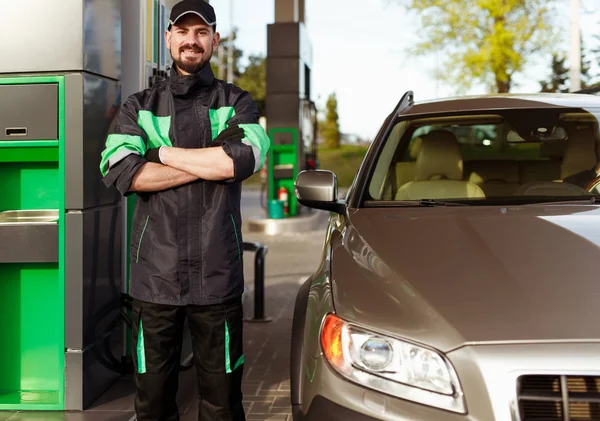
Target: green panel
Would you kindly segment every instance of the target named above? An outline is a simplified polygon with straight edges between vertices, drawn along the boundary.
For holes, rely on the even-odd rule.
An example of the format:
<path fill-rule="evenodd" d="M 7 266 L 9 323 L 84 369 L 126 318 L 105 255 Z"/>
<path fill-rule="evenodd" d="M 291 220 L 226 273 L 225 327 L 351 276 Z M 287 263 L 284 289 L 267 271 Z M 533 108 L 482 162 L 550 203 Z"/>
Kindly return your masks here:
<path fill-rule="evenodd" d="M 0 324 L 2 327 L 2 332 L 0 346 L 0 379 L 0 405 L 4 393 L 20 389 L 20 375 L 21 367 L 19 346 L 13 346 L 21 343 L 21 297 L 19 277 L 19 271 L 17 267 L 10 265 L 0 265 L 0 303 L 1 307 L 0 316 Z"/>
<path fill-rule="evenodd" d="M 2 187 L 0 198 L 0 210 L 40 209 L 50 208 L 59 210 L 58 263 L 28 263 L 0 264 L 0 377 L 0 410 L 64 410 L 65 383 L 64 378 L 64 312 L 65 212 L 64 208 L 65 162 L 64 138 L 65 134 L 65 85 L 63 76 L 28 76 L 21 77 L 0 77 L 0 84 L 23 84 L 58 83 L 58 135 L 58 141 L 10 141 L 0 143 L 0 183 Z"/>
<path fill-rule="evenodd" d="M 6 187 L 0 197 L 0 211 L 9 210 L 42 209 L 60 209 L 60 196 L 63 196 L 63 189 L 61 189 L 58 166 L 58 162 L 34 162 L 16 163 L 12 162 L 10 163 L 3 163 L 0 167 L 0 178 L 2 185 Z"/>
<path fill-rule="evenodd" d="M 6 145 L 0 143 L 0 162 L 58 162 L 59 158 L 59 148 L 55 146 L 47 147 L 6 147 Z"/>
<path fill-rule="evenodd" d="M 4 77 L 0 76 L 0 84 L 27 84 L 50 83 L 58 83 L 61 91 L 64 86 L 64 76 L 27 76 L 17 77 Z M 62 96 L 62 101 L 59 91 L 59 101 L 64 102 L 64 93 Z M 59 108 L 59 116 L 60 114 L 60 110 Z"/>
<path fill-rule="evenodd" d="M 56 407 L 60 404 L 62 381 L 64 340 L 62 334 L 64 321 L 58 298 L 60 294 L 58 264 L 36 263 L 0 264 L 0 315 L 3 328 L 2 343 L 0 350 L 0 409 L 13 408 L 25 409 L 25 406 L 38 409 L 40 404 Z"/>
<path fill-rule="evenodd" d="M 12 148 L 33 147 L 52 147 L 56 148 L 59 144 L 59 140 L 46 140 L 42 141 L 34 140 L 28 140 L 26 141 L 4 141 L 0 142 L 0 148 Z M 4 150 L 0 149 L 0 154 L 4 154 L 5 152 Z"/>
<path fill-rule="evenodd" d="M 59 212 L 59 252 L 57 300 L 57 316 L 61 323 L 56 327 L 56 331 L 58 339 L 57 344 L 60 353 L 59 364 L 59 384 L 57 409 L 64 409 L 65 395 L 65 359 L 64 355 L 65 349 L 65 325 L 64 321 L 65 313 L 64 309 L 65 305 L 65 197 L 64 191 L 65 181 L 65 88 L 64 77 L 59 77 L 59 159 L 58 184 L 60 187 L 59 202 L 58 206 Z"/>
<path fill-rule="evenodd" d="M 285 187 L 288 192 L 289 212 L 287 217 L 292 217 L 297 215 L 297 200 L 294 194 L 294 184 L 298 174 L 298 130 L 294 128 L 280 128 L 269 130 L 269 136 L 271 143 L 268 155 L 268 190 L 269 200 L 273 200 L 277 198 L 277 192 L 281 187 Z M 279 165 L 293 165 L 293 171 L 291 178 L 274 179 L 274 168 Z M 273 140 L 276 133 L 291 133 L 293 141 L 291 145 L 275 145 Z"/>

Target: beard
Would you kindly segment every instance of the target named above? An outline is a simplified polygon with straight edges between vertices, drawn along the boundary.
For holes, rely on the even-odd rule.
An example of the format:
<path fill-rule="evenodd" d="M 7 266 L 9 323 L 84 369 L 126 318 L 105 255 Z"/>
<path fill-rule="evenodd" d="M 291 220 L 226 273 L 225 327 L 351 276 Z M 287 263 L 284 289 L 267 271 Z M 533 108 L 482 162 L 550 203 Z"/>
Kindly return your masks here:
<path fill-rule="evenodd" d="M 204 55 L 205 51 L 203 48 L 197 45 L 188 45 L 183 46 L 179 48 L 179 57 L 176 59 L 171 51 L 171 56 L 174 64 L 180 70 L 190 74 L 196 74 L 200 72 L 210 60 L 213 52 L 211 47 L 210 55 L 206 56 Z M 185 50 L 190 50 L 201 53 L 204 56 L 198 61 L 185 61 L 182 59 L 182 55 Z"/>

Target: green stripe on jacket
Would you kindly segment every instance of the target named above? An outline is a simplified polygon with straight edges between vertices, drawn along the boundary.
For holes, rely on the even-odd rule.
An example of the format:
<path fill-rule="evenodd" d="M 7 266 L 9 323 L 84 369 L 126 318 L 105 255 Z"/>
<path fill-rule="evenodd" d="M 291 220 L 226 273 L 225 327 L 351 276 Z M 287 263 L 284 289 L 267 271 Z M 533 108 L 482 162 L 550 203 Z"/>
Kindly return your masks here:
<path fill-rule="evenodd" d="M 138 113 L 137 125 L 144 131 L 148 143 L 147 144 L 141 136 L 125 134 L 112 134 L 107 137 L 106 147 L 101 156 L 100 170 L 103 176 L 107 174 L 110 166 L 132 153 L 144 156 L 148 149 L 155 148 L 162 146 L 173 146 L 169 136 L 169 132 L 171 124 L 171 116 L 160 117 L 155 116 L 151 111 L 141 110 Z"/>

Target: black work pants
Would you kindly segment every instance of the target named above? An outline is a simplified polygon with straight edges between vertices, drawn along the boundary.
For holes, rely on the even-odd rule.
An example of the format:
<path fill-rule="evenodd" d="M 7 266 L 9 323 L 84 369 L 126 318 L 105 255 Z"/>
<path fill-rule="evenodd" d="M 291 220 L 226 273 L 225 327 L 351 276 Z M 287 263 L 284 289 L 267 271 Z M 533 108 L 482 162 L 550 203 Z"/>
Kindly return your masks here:
<path fill-rule="evenodd" d="M 203 306 L 173 306 L 149 303 L 133 300 L 133 354 L 135 382 L 137 389 L 135 408 L 138 421 L 179 421 L 179 414 L 176 402 L 179 368 L 181 363 L 183 328 L 186 317 L 191 335 L 195 367 L 197 372 L 199 405 L 198 420 L 207 421 L 245 421 L 241 388 L 244 357 L 242 346 L 243 316 L 241 299 L 219 305 Z"/>

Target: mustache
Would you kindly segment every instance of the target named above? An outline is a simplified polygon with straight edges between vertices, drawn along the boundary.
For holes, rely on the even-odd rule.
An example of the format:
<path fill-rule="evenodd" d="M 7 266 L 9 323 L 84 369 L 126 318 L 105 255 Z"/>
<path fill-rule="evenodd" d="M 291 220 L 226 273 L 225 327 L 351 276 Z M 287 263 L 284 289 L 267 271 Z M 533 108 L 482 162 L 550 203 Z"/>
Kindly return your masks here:
<path fill-rule="evenodd" d="M 186 50 L 191 50 L 194 52 L 200 53 L 204 53 L 205 52 L 203 48 L 197 45 L 193 44 L 188 44 L 181 46 L 179 49 L 180 52 L 182 52 Z"/>

